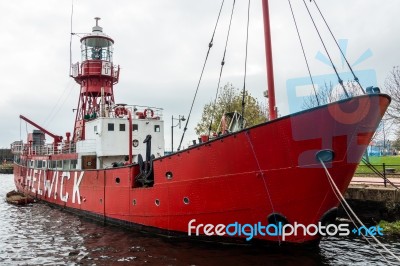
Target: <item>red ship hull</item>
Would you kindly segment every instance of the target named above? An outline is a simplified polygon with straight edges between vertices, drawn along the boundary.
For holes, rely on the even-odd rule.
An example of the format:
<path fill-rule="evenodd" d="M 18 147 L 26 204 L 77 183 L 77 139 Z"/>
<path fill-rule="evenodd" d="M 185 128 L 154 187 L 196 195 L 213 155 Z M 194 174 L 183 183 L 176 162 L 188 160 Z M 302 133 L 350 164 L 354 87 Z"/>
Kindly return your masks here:
<path fill-rule="evenodd" d="M 331 150 L 334 155 L 333 161 L 326 164 L 334 181 L 342 193 L 347 189 L 360 160 L 390 102 L 390 97 L 382 94 L 372 94 L 352 98 L 287 116 L 197 145 L 176 153 L 156 159 L 153 163 L 154 175 L 154 185 L 150 187 L 136 187 L 134 179 L 139 172 L 139 165 L 134 165 L 98 170 L 75 170 L 68 171 L 49 169 L 38 169 L 16 164 L 14 169 L 15 181 L 18 190 L 36 197 L 41 200 L 110 222 L 117 222 L 128 227 L 137 226 L 142 229 L 168 235 L 180 234 L 188 236 L 188 223 L 194 219 L 193 225 L 206 224 L 256 224 L 260 222 L 265 225 L 270 214 L 279 214 L 291 224 L 297 222 L 305 225 L 316 224 L 331 210 L 337 207 L 339 202 L 332 190 L 325 172 L 315 155 L 322 150 Z M 313 236 L 307 235 L 288 236 L 284 242 L 305 244 L 318 241 L 321 236 L 317 234 Z M 252 240 L 270 241 L 278 243 L 282 241 L 281 236 L 257 235 Z M 235 241 L 246 241 L 246 235 L 224 238 Z M 190 234 L 196 239 L 194 230 Z"/>

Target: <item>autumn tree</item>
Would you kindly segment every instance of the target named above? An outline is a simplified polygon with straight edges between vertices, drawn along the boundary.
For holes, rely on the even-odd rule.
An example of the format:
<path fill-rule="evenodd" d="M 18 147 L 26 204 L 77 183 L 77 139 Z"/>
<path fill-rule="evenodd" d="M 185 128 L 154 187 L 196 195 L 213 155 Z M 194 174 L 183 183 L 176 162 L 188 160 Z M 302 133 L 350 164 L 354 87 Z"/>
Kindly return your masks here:
<path fill-rule="evenodd" d="M 208 103 L 204 106 L 202 116 L 195 129 L 197 135 L 207 134 L 210 132 L 216 132 L 219 128 L 222 116 L 224 113 L 238 112 L 240 115 L 242 108 L 242 100 L 243 96 L 241 90 L 228 83 L 222 88 L 220 88 L 220 92 L 216 100 Z M 245 107 L 244 112 L 245 126 L 248 127 L 262 123 L 267 120 L 266 108 L 246 91 L 245 96 Z M 211 131 L 209 129 L 211 123 Z"/>
<path fill-rule="evenodd" d="M 391 103 L 388 108 L 387 112 L 384 118 L 391 124 L 392 130 L 396 132 L 394 139 L 393 146 L 397 151 L 400 150 L 400 131 L 398 125 L 400 122 L 400 70 L 399 66 L 394 66 L 386 78 L 384 84 L 384 91 L 392 98 Z"/>

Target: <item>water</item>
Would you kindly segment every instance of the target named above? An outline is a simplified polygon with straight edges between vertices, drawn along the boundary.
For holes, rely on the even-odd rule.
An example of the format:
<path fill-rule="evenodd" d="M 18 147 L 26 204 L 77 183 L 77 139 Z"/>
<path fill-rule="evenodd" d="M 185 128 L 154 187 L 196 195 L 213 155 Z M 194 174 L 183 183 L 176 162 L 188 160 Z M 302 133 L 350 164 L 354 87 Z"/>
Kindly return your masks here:
<path fill-rule="evenodd" d="M 19 207 L 7 204 L 4 200 L 0 200 L 0 265 L 170 265 L 350 265 L 387 265 L 383 258 L 369 245 L 362 238 L 331 237 L 321 241 L 320 247 L 312 250 L 258 248 L 254 247 L 223 246 L 185 242 L 154 237 L 111 226 L 106 226 L 89 221 L 43 204 L 35 204 L 25 207 Z M 0 175 L 0 195 L 4 198 L 6 193 L 14 189 L 12 175 Z M 400 255 L 400 244 L 397 238 L 390 238 L 386 236 L 380 239 L 395 254 Z M 396 262 L 387 255 L 392 263 Z"/>

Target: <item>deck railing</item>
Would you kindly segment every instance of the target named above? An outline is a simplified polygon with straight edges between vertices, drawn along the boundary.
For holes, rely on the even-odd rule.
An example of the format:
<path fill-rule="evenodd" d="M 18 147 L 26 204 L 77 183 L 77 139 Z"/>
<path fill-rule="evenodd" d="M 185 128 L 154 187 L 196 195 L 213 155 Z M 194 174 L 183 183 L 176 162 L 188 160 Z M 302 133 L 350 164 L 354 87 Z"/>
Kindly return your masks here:
<path fill-rule="evenodd" d="M 20 144 L 15 144 L 11 146 L 11 150 L 13 154 L 18 155 L 41 155 L 45 156 L 57 154 L 64 154 L 75 153 L 76 151 L 76 147 L 75 143 L 60 143 L 59 145 L 55 146 L 52 144 L 38 145 L 24 144 L 18 143 Z"/>

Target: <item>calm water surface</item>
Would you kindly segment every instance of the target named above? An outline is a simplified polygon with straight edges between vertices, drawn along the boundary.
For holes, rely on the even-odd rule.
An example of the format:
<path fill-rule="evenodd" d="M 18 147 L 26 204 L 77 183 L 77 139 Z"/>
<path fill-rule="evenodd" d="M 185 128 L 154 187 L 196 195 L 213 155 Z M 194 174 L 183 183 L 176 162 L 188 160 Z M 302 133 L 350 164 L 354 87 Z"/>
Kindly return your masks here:
<path fill-rule="evenodd" d="M 226 247 L 170 240 L 150 236 L 92 222 L 43 204 L 35 204 L 25 207 L 18 207 L 7 204 L 4 200 L 6 193 L 14 189 L 13 179 L 12 175 L 0 175 L 0 194 L 3 198 L 0 202 L 0 265 L 351 265 L 387 265 L 383 258 L 369 245 L 362 239 L 356 238 L 333 237 L 321 240 L 320 248 L 312 250 L 295 250 L 230 246 Z M 400 256 L 400 246 L 399 239 L 384 237 L 380 239 L 393 252 Z M 389 258 L 392 263 L 396 262 Z"/>

